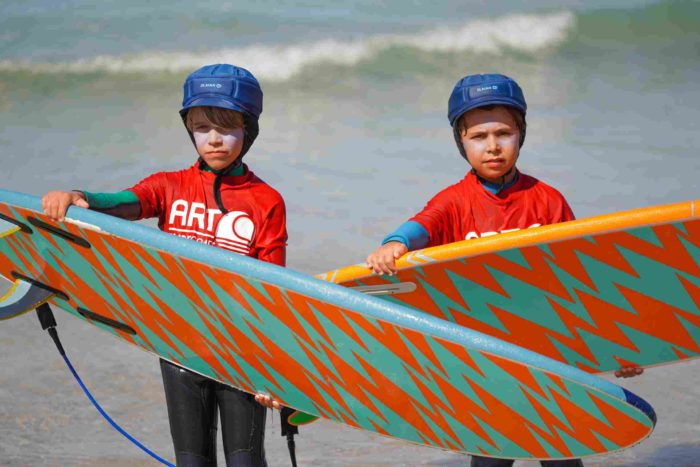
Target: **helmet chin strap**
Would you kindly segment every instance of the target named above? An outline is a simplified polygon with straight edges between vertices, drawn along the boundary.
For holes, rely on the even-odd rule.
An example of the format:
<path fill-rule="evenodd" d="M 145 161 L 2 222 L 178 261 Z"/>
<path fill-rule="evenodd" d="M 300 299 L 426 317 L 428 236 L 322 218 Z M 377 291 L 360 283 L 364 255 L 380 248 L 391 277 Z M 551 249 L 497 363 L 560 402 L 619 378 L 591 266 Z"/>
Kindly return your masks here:
<path fill-rule="evenodd" d="M 501 189 L 506 185 L 506 178 L 512 174 L 515 170 L 515 165 L 513 165 L 509 171 L 502 176 L 500 185 Z"/>
<path fill-rule="evenodd" d="M 225 175 L 239 168 L 242 164 L 242 157 L 239 156 L 236 160 L 232 162 L 227 166 L 221 169 L 216 170 L 211 167 L 200 157 L 198 159 L 200 171 L 201 170 L 207 169 L 217 175 Z"/>
<path fill-rule="evenodd" d="M 489 181 L 480 176 L 476 171 L 476 169 L 472 166 L 471 172 L 483 183 L 486 183 L 490 185 L 495 187 L 497 193 L 503 190 L 510 181 L 506 182 L 506 178 L 513 174 L 517 172 L 516 165 L 515 162 L 512 167 L 505 173 L 501 176 L 501 180 L 499 184 L 496 184 Z M 465 153 L 464 156 L 468 163 L 471 165 L 471 163 Z M 519 153 L 516 157 L 516 163 L 519 156 Z"/>
<path fill-rule="evenodd" d="M 221 195 L 221 185 L 223 176 L 239 168 L 242 164 L 242 157 L 240 156 L 226 167 L 219 170 L 215 170 L 208 165 L 200 156 L 199 161 L 199 169 L 203 171 L 206 167 L 216 175 L 213 186 L 213 193 L 218 208 L 224 215 L 229 211 L 224 207 Z"/>
<path fill-rule="evenodd" d="M 478 174 L 474 168 L 470 171 L 476 176 L 485 188 L 495 194 L 497 194 L 514 183 L 516 179 L 517 175 L 517 170 L 514 165 L 508 172 L 501 177 L 501 181 L 497 184 L 485 179 Z M 516 176 L 508 182 L 506 182 L 506 177 L 515 172 Z"/>

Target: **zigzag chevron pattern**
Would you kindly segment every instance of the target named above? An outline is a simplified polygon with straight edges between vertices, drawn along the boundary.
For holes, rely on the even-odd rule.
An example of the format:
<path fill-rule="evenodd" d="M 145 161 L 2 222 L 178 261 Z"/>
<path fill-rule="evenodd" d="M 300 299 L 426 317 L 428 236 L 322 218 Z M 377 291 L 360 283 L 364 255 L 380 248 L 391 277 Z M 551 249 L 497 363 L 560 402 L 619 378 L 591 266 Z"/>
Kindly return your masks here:
<path fill-rule="evenodd" d="M 366 277 L 366 271 L 356 266 L 322 275 L 348 287 L 399 282 L 414 282 L 418 287 L 415 292 L 381 297 L 392 302 L 408 306 L 524 347 L 591 372 L 610 371 L 626 365 L 650 366 L 700 356 L 700 220 L 694 214 L 694 202 L 684 204 L 618 214 L 621 219 L 627 216 L 641 226 L 627 225 L 623 230 L 605 231 L 616 223 L 608 216 L 546 227 L 541 239 L 536 229 L 502 235 L 506 247 L 501 247 L 495 237 L 487 239 L 494 252 L 485 252 L 486 248 L 464 242 L 447 246 L 447 254 L 438 247 L 411 253 L 402 263 L 403 269 L 394 277 Z M 592 226 L 600 232 L 582 236 L 570 233 L 583 233 Z M 664 223 L 644 226 L 658 218 L 661 209 Z M 669 221 L 677 213 L 681 220 Z"/>
<path fill-rule="evenodd" d="M 193 370 L 249 392 L 266 392 L 290 407 L 378 433 L 444 449 L 512 458 L 547 458 L 578 457 L 622 449 L 648 436 L 655 422 L 653 411 L 637 398 L 641 410 L 625 401 L 625 397 L 584 385 L 561 375 L 440 337 L 358 312 L 353 300 L 374 303 L 380 308 L 384 302 L 317 281 L 320 287 L 332 287 L 353 298 L 342 306 L 187 258 L 172 255 L 73 223 L 52 224 L 90 243 L 89 249 L 35 227 L 32 234 L 19 231 L 0 239 L 0 275 L 10 278 L 14 270 L 63 291 L 70 299 L 53 298 L 51 303 L 84 320 L 78 309 L 86 309 L 129 326 L 137 332 L 132 335 L 96 321 L 90 322 L 126 341 Z M 29 216 L 49 221 L 31 210 L 0 204 L 1 213 L 27 225 Z"/>

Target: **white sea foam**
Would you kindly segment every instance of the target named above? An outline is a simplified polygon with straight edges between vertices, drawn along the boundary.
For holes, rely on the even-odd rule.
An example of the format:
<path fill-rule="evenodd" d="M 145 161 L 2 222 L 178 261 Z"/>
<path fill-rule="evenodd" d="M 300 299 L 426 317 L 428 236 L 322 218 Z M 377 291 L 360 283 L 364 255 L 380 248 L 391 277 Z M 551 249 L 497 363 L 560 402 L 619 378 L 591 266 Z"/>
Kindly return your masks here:
<path fill-rule="evenodd" d="M 575 24 L 575 16 L 571 11 L 537 15 L 527 14 L 510 15 L 498 18 L 473 20 L 458 28 L 439 28 L 408 34 L 382 34 L 346 41 L 331 39 L 320 40 L 316 42 L 278 45 L 251 45 L 246 47 L 222 49 L 204 53 L 154 51 L 136 55 L 102 56 L 57 63 L 10 60 L 0 61 L 0 71 L 30 72 L 51 74 L 116 73 L 180 72 L 192 70 L 204 64 L 228 62 L 245 66 L 261 79 L 272 81 L 285 81 L 310 64 L 327 63 L 351 67 L 362 61 L 369 60 L 391 47 L 411 47 L 423 51 L 444 53 L 465 52 L 499 54 L 507 50 L 532 53 L 560 44 Z"/>

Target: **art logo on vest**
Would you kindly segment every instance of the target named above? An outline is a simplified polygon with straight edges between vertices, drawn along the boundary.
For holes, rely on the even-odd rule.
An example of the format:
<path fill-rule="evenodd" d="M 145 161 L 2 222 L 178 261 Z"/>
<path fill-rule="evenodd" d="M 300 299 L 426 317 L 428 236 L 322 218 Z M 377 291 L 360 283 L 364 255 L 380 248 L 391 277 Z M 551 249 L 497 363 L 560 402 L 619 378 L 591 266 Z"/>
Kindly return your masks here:
<path fill-rule="evenodd" d="M 240 211 L 233 211 L 224 215 L 218 222 L 215 236 L 217 245 L 244 254 L 248 254 L 250 250 L 250 246 L 255 233 L 255 227 L 253 221 L 247 213 Z"/>
<path fill-rule="evenodd" d="M 249 214 L 242 211 L 231 211 L 222 216 L 222 212 L 218 209 L 208 209 L 203 203 L 191 202 L 181 199 L 172 203 L 168 218 L 168 222 L 164 230 L 173 234 L 199 242 L 217 246 L 248 256 L 255 234 L 255 225 Z"/>

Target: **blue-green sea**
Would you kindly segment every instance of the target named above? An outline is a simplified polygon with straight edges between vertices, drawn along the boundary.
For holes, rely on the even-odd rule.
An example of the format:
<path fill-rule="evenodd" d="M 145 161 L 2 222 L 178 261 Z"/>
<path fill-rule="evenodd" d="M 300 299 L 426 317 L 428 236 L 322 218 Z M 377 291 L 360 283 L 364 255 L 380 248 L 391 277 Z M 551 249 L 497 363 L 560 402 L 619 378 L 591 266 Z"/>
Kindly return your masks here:
<path fill-rule="evenodd" d="M 259 78 L 265 97 L 260 136 L 244 160 L 257 174 L 281 192 L 287 202 L 289 236 L 288 266 L 310 274 L 362 261 L 384 236 L 421 208 L 434 193 L 460 179 L 468 169 L 455 146 L 447 119 L 447 99 L 456 80 L 470 73 L 501 72 L 518 80 L 528 103 L 528 136 L 519 159 L 520 169 L 560 189 L 579 218 L 614 211 L 700 198 L 700 2 L 630 0 L 434 1 L 397 0 L 342 2 L 274 0 L 252 2 L 103 0 L 0 0 L 0 187 L 39 195 L 52 189 L 121 190 L 154 172 L 190 166 L 197 157 L 178 114 L 186 74 L 207 63 L 230 62 L 247 68 Z M 149 460 L 106 424 L 83 396 L 31 314 L 0 324 L 0 465 L 151 465 Z M 59 328 L 80 372 L 116 418 L 162 455 L 173 457 L 156 360 L 59 314 Z M 660 423 L 654 435 L 636 448 L 588 461 L 587 465 L 700 465 L 699 367 L 696 362 L 656 369 L 623 384 L 655 405 Z M 302 430 L 298 443 L 300 465 L 466 465 L 463 457 L 359 432 L 326 421 Z M 270 465 L 289 465 L 277 419 L 267 433 Z"/>

